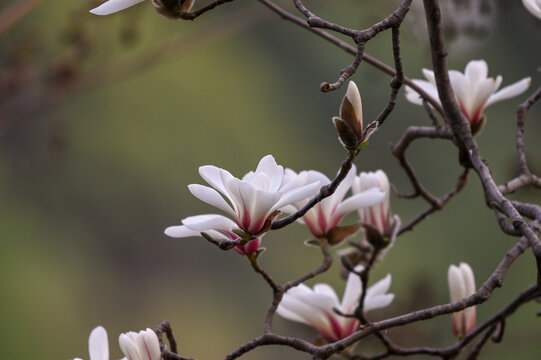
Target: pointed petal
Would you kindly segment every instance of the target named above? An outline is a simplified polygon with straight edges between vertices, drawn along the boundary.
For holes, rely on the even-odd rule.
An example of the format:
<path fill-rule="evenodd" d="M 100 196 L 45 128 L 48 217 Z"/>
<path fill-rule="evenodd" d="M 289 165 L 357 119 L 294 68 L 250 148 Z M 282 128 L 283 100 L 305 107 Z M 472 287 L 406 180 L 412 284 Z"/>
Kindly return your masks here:
<path fill-rule="evenodd" d="M 452 303 L 456 302 L 464 298 L 466 295 L 463 279 L 462 281 L 462 275 L 460 269 L 456 265 L 451 265 L 448 270 L 448 282 L 450 295 L 450 299 Z"/>
<path fill-rule="evenodd" d="M 354 310 L 358 303 L 362 292 L 362 284 L 361 280 L 359 276 L 353 273 L 349 273 L 346 284 L 343 297 L 341 306 L 342 310 L 346 313 L 350 313 Z"/>
<path fill-rule="evenodd" d="M 277 191 L 282 183 L 284 175 L 284 171 L 283 167 L 278 165 L 272 155 L 267 155 L 261 159 L 256 170 L 256 174 L 261 172 L 266 173 L 270 181 L 269 186 L 267 190 L 272 191 Z"/>
<path fill-rule="evenodd" d="M 391 285 L 391 283 L 392 279 L 390 274 L 389 273 L 386 277 L 380 280 L 367 289 L 367 296 L 371 296 L 380 295 L 384 294 L 388 292 Z"/>
<path fill-rule="evenodd" d="M 317 182 L 296 188 L 282 195 L 269 212 L 280 209 L 287 205 L 292 204 L 311 197 L 315 195 L 318 191 L 321 185 Z"/>
<path fill-rule="evenodd" d="M 146 0 L 110 0 L 93 9 L 89 11 L 96 15 L 109 15 L 116 12 L 120 11 L 137 4 Z"/>
<path fill-rule="evenodd" d="M 434 85 L 436 84 L 434 72 L 431 70 L 424 68 L 422 70 L 423 74 L 428 81 L 430 83 Z"/>
<path fill-rule="evenodd" d="M 236 215 L 234 210 L 230 206 L 217 191 L 209 187 L 198 184 L 189 184 L 188 187 L 189 191 L 196 197 L 202 201 L 219 209 L 225 212 L 229 215 L 233 217 Z"/>
<path fill-rule="evenodd" d="M 432 98 L 438 103 L 440 103 L 438 94 L 437 89 L 435 85 L 429 82 L 422 80 L 415 79 L 411 80 L 424 91 Z M 423 101 L 420 95 L 414 90 L 408 86 L 406 86 L 406 96 L 407 100 L 413 103 L 418 105 L 422 105 Z"/>
<path fill-rule="evenodd" d="M 200 215 L 188 217 L 183 219 L 182 223 L 187 227 L 192 230 L 196 231 L 201 232 L 209 230 L 217 230 L 230 231 L 237 228 L 237 224 L 230 219 L 224 216 L 216 214 L 206 214 L 204 215 Z"/>
<path fill-rule="evenodd" d="M 369 207 L 380 203 L 384 200 L 385 194 L 378 188 L 372 188 L 367 190 L 350 197 L 344 201 L 340 204 L 338 206 L 334 215 L 335 217 L 344 215 L 356 210 L 363 208 Z"/>
<path fill-rule="evenodd" d="M 385 307 L 389 305 L 394 299 L 394 294 L 383 294 L 385 295 L 380 295 L 368 297 L 368 295 L 365 299 L 364 308 L 365 311 L 369 311 Z"/>
<path fill-rule="evenodd" d="M 90 360 L 109 360 L 109 350 L 107 334 L 106 330 L 102 326 L 98 326 L 91 331 L 89 338 L 89 352 Z"/>
<path fill-rule="evenodd" d="M 475 281 L 473 272 L 470 266 L 466 263 L 460 263 L 460 270 L 464 284 L 465 290 L 465 295 L 468 296 L 472 295 L 475 291 L 476 290 L 475 285 Z"/>
<path fill-rule="evenodd" d="M 531 82 L 531 78 L 527 77 L 515 83 L 505 87 L 501 89 L 490 97 L 486 103 L 486 107 L 496 102 L 510 98 L 518 95 L 522 93 L 527 90 Z"/>
<path fill-rule="evenodd" d="M 161 354 L 159 342 L 158 338 L 154 331 L 148 328 L 139 332 L 138 344 L 140 351 L 141 356 L 142 354 L 142 360 L 161 360 Z"/>
<path fill-rule="evenodd" d="M 335 304 L 334 307 L 339 307 L 339 303 L 340 303 L 337 295 L 335 291 L 330 285 L 323 283 L 319 283 L 315 285 L 314 285 L 313 289 L 315 293 L 324 295 L 332 299 Z"/>
<path fill-rule="evenodd" d="M 178 238 L 193 237 L 198 237 L 200 236 L 200 232 L 188 228 L 185 226 L 181 225 L 179 226 L 171 226 L 165 229 L 164 234 L 170 237 Z"/>
<path fill-rule="evenodd" d="M 243 218 L 243 225 L 247 227 L 248 232 L 252 234 L 259 232 L 274 205 L 277 203 L 281 196 L 281 194 L 277 192 L 269 192 L 255 189 L 254 187 L 249 184 L 241 184 L 240 191 L 242 197 L 249 217 L 249 223 L 245 223 Z"/>
<path fill-rule="evenodd" d="M 449 70 L 449 76 L 450 80 L 454 93 L 463 109 L 465 111 L 468 118 L 472 118 L 474 110 L 472 105 L 474 100 L 474 92 L 475 90 L 463 74 L 455 70 Z"/>
<path fill-rule="evenodd" d="M 136 339 L 133 334 L 138 335 L 132 331 L 128 333 L 124 333 L 119 335 L 119 346 L 124 355 L 129 359 L 140 359 L 139 352 L 137 346 Z"/>
<path fill-rule="evenodd" d="M 485 79 L 487 79 L 488 75 L 488 67 L 486 61 L 482 60 L 473 60 L 469 62 L 466 66 L 465 71 L 465 76 L 471 84 L 475 84 Z"/>
<path fill-rule="evenodd" d="M 212 165 L 207 165 L 199 167 L 199 173 L 202 178 L 210 185 L 217 190 L 223 194 L 227 196 L 228 194 L 223 183 L 221 172 L 226 170 L 224 170 Z"/>

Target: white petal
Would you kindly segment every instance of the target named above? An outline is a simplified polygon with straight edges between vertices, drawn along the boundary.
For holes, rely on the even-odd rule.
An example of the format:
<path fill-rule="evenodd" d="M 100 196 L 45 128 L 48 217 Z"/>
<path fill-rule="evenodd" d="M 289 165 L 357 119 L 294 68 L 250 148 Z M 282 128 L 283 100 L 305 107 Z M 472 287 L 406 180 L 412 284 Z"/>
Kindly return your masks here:
<path fill-rule="evenodd" d="M 217 190 L 226 196 L 228 196 L 228 193 L 223 182 L 222 172 L 224 171 L 228 173 L 227 171 L 211 165 L 207 165 L 199 167 L 199 173 L 202 178 L 210 185 Z"/>
<path fill-rule="evenodd" d="M 255 189 L 249 184 L 242 184 L 246 186 L 240 187 L 240 192 L 250 218 L 250 224 L 242 224 L 248 227 L 248 231 L 253 234 L 259 232 L 267 217 L 270 213 L 273 206 L 277 203 L 281 196 L 281 194 L 276 192 L 269 192 Z"/>
<path fill-rule="evenodd" d="M 431 70 L 423 68 L 422 70 L 423 74 L 428 81 L 430 83 L 435 86 L 436 83 L 435 78 L 434 72 Z"/>
<path fill-rule="evenodd" d="M 333 212 L 338 212 L 337 207 L 340 207 L 342 201 L 346 193 L 350 190 L 354 180 L 356 177 L 356 168 L 354 164 L 343 180 L 338 186 L 333 194 L 321 202 L 321 207 L 323 208 L 323 212 L 328 220 Z"/>
<path fill-rule="evenodd" d="M 385 294 L 390 288 L 392 279 L 390 274 L 387 275 L 387 276 L 374 284 L 367 289 L 367 296 L 372 296 Z"/>
<path fill-rule="evenodd" d="M 292 204 L 311 197 L 315 195 L 318 191 L 320 187 L 320 182 L 314 183 L 299 187 L 285 193 L 281 197 L 272 208 L 271 212 L 275 210 L 279 209 L 287 205 Z"/>
<path fill-rule="evenodd" d="M 89 337 L 89 352 L 90 360 L 109 360 L 109 351 L 107 333 L 105 329 L 101 325 L 92 330 Z"/>
<path fill-rule="evenodd" d="M 219 209 L 225 212 L 229 215 L 233 217 L 236 215 L 234 210 L 230 206 L 217 191 L 209 187 L 197 184 L 189 184 L 188 187 L 189 191 L 196 197 L 202 201 Z"/>
<path fill-rule="evenodd" d="M 358 304 L 361 295 L 362 289 L 362 284 L 361 280 L 359 276 L 353 273 L 349 273 L 346 284 L 343 297 L 342 299 L 341 310 L 347 313 L 352 313 Z"/>
<path fill-rule="evenodd" d="M 317 308 L 308 305 L 294 296 L 290 296 L 286 293 L 283 298 L 280 304 L 286 311 L 286 316 L 288 311 L 294 313 L 300 318 L 304 319 L 303 323 L 304 322 L 309 324 L 319 329 L 330 331 L 330 325 L 328 320 L 324 313 Z"/>
<path fill-rule="evenodd" d="M 339 300 L 337 295 L 333 288 L 329 285 L 324 283 L 319 283 L 315 285 L 314 285 L 313 289 L 315 293 L 324 295 L 328 297 L 329 298 L 333 299 L 334 304 L 335 307 L 339 307 Z"/>
<path fill-rule="evenodd" d="M 201 232 L 209 230 L 216 230 L 231 231 L 231 229 L 237 228 L 237 224 L 230 219 L 224 216 L 216 214 L 207 214 L 203 215 L 192 216 L 185 218 L 182 222 L 185 226 L 192 230 Z"/>
<path fill-rule="evenodd" d="M 453 303 L 463 299 L 466 295 L 465 287 L 460 269 L 456 265 L 451 265 L 448 270 L 448 282 L 451 302 Z"/>
<path fill-rule="evenodd" d="M 469 118 L 471 118 L 473 114 L 474 91 L 475 90 L 463 74 L 455 70 L 449 70 L 449 76 L 450 80 L 454 93 L 463 109 L 466 113 Z"/>
<path fill-rule="evenodd" d="M 139 332 L 139 347 L 141 355 L 143 360 L 161 360 L 161 354 L 158 337 L 152 329 L 148 328 L 147 329 Z"/>
<path fill-rule="evenodd" d="M 129 359 L 139 359 L 139 353 L 136 342 L 136 338 L 134 338 L 133 334 L 138 335 L 130 331 L 130 333 L 124 333 L 119 335 L 119 346 L 124 355 Z"/>
<path fill-rule="evenodd" d="M 284 318 L 289 320 L 306 324 L 310 325 L 310 323 L 303 318 L 287 308 L 280 304 L 277 309 L 277 313 Z"/>
<path fill-rule="evenodd" d="M 415 79 L 411 80 L 439 104 L 440 102 L 439 97 L 437 89 L 435 85 L 429 82 L 422 80 Z M 407 100 L 413 103 L 418 105 L 422 105 L 423 101 L 420 95 L 414 90 L 408 86 L 406 86 L 406 96 Z"/>
<path fill-rule="evenodd" d="M 466 263 L 460 263 L 460 271 L 462 275 L 463 280 L 465 289 L 465 295 L 468 296 L 472 295 L 475 291 L 475 281 L 473 272 L 470 266 Z"/>
<path fill-rule="evenodd" d="M 515 83 L 505 87 L 501 89 L 490 97 L 486 103 L 486 107 L 496 102 L 516 96 L 522 93 L 527 90 L 531 82 L 531 78 L 527 77 Z"/>
<path fill-rule="evenodd" d="M 109 15 L 116 12 L 120 11 L 137 4 L 146 0 L 110 0 L 93 9 L 89 11 L 96 15 Z"/>
<path fill-rule="evenodd" d="M 489 78 L 479 81 L 475 89 L 475 93 L 472 95 L 471 108 L 471 116 L 474 116 L 483 111 L 486 106 L 487 101 L 496 90 L 501 82 L 501 77 L 499 76 L 496 78 Z"/>
<path fill-rule="evenodd" d="M 262 172 L 267 174 L 269 178 L 270 182 L 269 191 L 277 191 L 281 185 L 284 175 L 284 171 L 283 167 L 278 165 L 272 155 L 267 155 L 261 159 L 256 170 L 256 173 Z"/>
<path fill-rule="evenodd" d="M 367 190 L 350 197 L 337 206 L 334 216 L 340 216 L 359 209 L 369 207 L 380 203 L 385 199 L 385 194 L 378 188 L 372 188 Z"/>
<path fill-rule="evenodd" d="M 473 60 L 467 63 L 465 70 L 465 73 L 464 73 L 470 84 L 475 84 L 485 79 L 487 79 L 488 75 L 488 68 L 487 63 L 483 60 Z"/>
<path fill-rule="evenodd" d="M 382 295 L 379 295 L 370 297 L 366 296 L 364 304 L 364 309 L 365 311 L 369 311 L 385 307 L 389 305 L 393 300 L 394 298 L 394 294 L 386 294 Z"/>
<path fill-rule="evenodd" d="M 350 81 L 348 85 L 348 90 L 347 88 L 346 96 L 349 101 L 352 105 L 356 115 L 357 119 L 356 119 L 362 128 L 363 124 L 363 120 L 362 103 L 360 94 L 358 88 L 354 81 Z"/>
<path fill-rule="evenodd" d="M 200 236 L 200 232 L 188 228 L 185 226 L 182 225 L 178 226 L 171 226 L 165 229 L 164 233 L 168 236 L 176 238 L 193 237 L 198 237 Z"/>

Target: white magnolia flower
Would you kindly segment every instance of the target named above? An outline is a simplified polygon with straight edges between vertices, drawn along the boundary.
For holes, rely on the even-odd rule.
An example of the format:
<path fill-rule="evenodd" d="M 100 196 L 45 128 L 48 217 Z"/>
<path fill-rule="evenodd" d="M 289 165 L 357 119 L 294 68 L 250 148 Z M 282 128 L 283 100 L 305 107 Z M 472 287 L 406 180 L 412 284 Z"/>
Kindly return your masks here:
<path fill-rule="evenodd" d="M 108 0 L 99 6 L 89 11 L 96 15 L 108 15 L 125 9 L 142 2 L 146 0 Z M 188 12 L 191 8 L 193 6 L 194 0 L 181 0 L 180 7 L 180 12 Z M 161 0 L 151 0 L 154 6 L 159 10 L 164 9 L 165 7 Z"/>
<path fill-rule="evenodd" d="M 449 70 L 449 78 L 458 103 L 463 113 L 467 118 L 472 126 L 479 124 L 483 117 L 485 108 L 496 102 L 516 96 L 525 91 L 530 86 L 531 78 L 525 78 L 506 87 L 498 91 L 502 81 L 502 77 L 499 74 L 496 78 L 488 77 L 488 68 L 487 63 L 483 60 L 472 60 L 466 66 L 464 73 L 454 70 Z M 428 81 L 414 79 L 413 82 L 420 87 L 435 100 L 439 103 L 439 98 L 433 71 L 427 69 L 423 69 L 423 73 Z M 422 98 L 410 87 L 406 86 L 406 98 L 411 102 L 415 104 L 422 105 Z"/>
<path fill-rule="evenodd" d="M 311 233 L 317 238 L 325 237 L 329 231 L 337 227 L 342 219 L 348 214 L 359 209 L 372 206 L 381 202 L 385 196 L 383 192 L 375 188 L 364 191 L 349 197 L 344 200 L 345 195 L 350 189 L 355 178 L 356 170 L 354 164 L 345 178 L 339 185 L 334 193 L 330 196 L 324 199 L 309 210 L 301 219 L 306 225 Z M 325 185 L 331 182 L 329 178 L 318 171 L 310 170 L 299 173 L 298 176 L 303 183 L 308 184 L 316 182 Z M 300 201 L 293 204 L 293 208 L 286 208 L 285 211 L 292 212 L 301 208 L 308 202 L 306 201 Z M 288 169 L 287 172 L 293 175 L 296 175 L 293 171 Z"/>
<path fill-rule="evenodd" d="M 529 12 L 538 18 L 541 19 L 541 0 L 522 0 L 523 4 Z"/>
<path fill-rule="evenodd" d="M 158 337 L 153 330 L 148 328 L 137 333 L 133 332 L 124 333 L 119 336 L 119 344 L 122 351 L 128 360 L 161 360 L 161 354 Z"/>
<path fill-rule="evenodd" d="M 450 294 L 450 298 L 452 303 L 459 301 L 475 293 L 475 281 L 473 272 L 470 266 L 466 263 L 460 263 L 460 266 L 450 265 L 448 272 L 448 281 Z M 454 334 L 460 339 L 473 330 L 476 324 L 476 310 L 475 306 L 473 306 L 452 314 L 452 326 Z"/>
<path fill-rule="evenodd" d="M 109 360 L 109 350 L 107 332 L 102 326 L 98 326 L 91 331 L 88 342 L 89 346 L 89 354 L 90 360 Z M 83 360 L 78 358 L 73 359 L 76 360 Z"/>
<path fill-rule="evenodd" d="M 205 215 L 201 215 L 188 217 L 182 220 L 182 225 L 169 227 L 165 229 L 165 234 L 171 237 L 179 238 L 190 237 L 198 237 L 203 232 L 207 233 L 210 237 L 216 240 L 235 240 L 239 238 L 232 230 L 240 230 L 236 223 L 230 219 L 224 216 L 215 214 L 207 214 Z M 243 245 L 239 245 L 234 248 L 239 254 L 244 255 L 250 254 L 256 252 L 259 248 L 261 238 L 259 237 Z"/>
<path fill-rule="evenodd" d="M 390 206 L 390 183 L 385 172 L 379 169 L 375 172 L 361 172 L 354 180 L 352 187 L 353 194 L 357 194 L 368 190 L 374 188 L 380 189 L 385 195 L 383 201 L 369 207 L 360 208 L 358 211 L 362 223 L 369 225 L 375 229 L 383 236 L 389 238 L 392 243 L 400 225 L 400 218 L 396 215 L 392 216 Z"/>
<path fill-rule="evenodd" d="M 203 166 L 199 168 L 199 172 L 202 177 L 211 187 L 195 184 L 188 185 L 190 192 L 199 199 L 222 210 L 233 219 L 239 229 L 249 234 L 254 235 L 262 231 L 267 218 L 276 211 L 288 205 L 305 199 L 316 193 L 319 187 L 319 183 L 301 184 L 297 177 L 285 176 L 283 167 L 278 165 L 270 154 L 261 159 L 255 172 L 249 172 L 240 180 L 227 171 L 214 166 Z M 223 230 L 228 227 L 224 225 L 224 217 L 207 218 L 211 222 L 205 224 L 206 229 Z"/>
<path fill-rule="evenodd" d="M 353 334 L 358 328 L 359 323 L 358 319 L 341 316 L 334 312 L 333 307 L 344 314 L 352 314 L 358 305 L 362 290 L 361 279 L 351 272 L 348 277 L 341 303 L 336 293 L 328 284 L 316 284 L 313 289 L 301 284 L 287 291 L 276 312 L 286 319 L 307 324 L 314 327 L 326 340 L 334 342 Z M 391 284 L 391 276 L 387 275 L 386 277 L 367 289 L 364 305 L 364 312 L 388 306 L 394 298 L 394 294 L 387 294 Z M 356 270 L 361 271 L 363 267 L 357 267 Z"/>

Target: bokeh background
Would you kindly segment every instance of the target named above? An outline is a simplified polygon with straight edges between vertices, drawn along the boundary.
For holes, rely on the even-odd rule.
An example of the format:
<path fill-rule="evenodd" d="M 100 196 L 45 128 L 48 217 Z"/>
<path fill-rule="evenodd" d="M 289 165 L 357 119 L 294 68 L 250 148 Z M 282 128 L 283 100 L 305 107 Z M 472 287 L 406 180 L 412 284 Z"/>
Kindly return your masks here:
<path fill-rule="evenodd" d="M 157 326 L 166 317 L 172 324 L 183 355 L 203 359 L 219 359 L 260 333 L 272 293 L 236 252 L 223 252 L 200 238 L 174 239 L 163 236 L 163 230 L 187 216 L 215 211 L 189 194 L 186 185 L 201 182 L 197 168 L 212 163 L 240 176 L 255 167 L 262 156 L 272 153 L 280 164 L 297 170 L 316 169 L 332 176 L 345 156 L 330 120 L 337 112 L 344 90 L 328 94 L 318 92 L 321 81 L 333 81 L 352 57 L 304 30 L 287 23 L 256 2 L 238 1 L 218 8 L 194 21 L 171 21 L 157 15 L 149 1 L 107 18 L 88 14 L 100 1 L 0 0 L 0 309 L 3 329 L 0 344 L 3 359 L 69 359 L 76 356 L 88 359 L 87 340 L 91 328 L 102 324 L 109 332 L 112 359 L 121 358 L 116 338 L 120 332 Z M 484 204 L 479 180 L 471 175 L 467 188 L 444 209 L 399 238 L 384 262 L 374 270 L 374 281 L 391 272 L 394 304 L 369 316 L 376 320 L 447 302 L 447 267 L 465 260 L 473 266 L 478 284 L 485 280 L 516 240 L 499 232 L 492 212 Z M 472 2 L 485 4 L 476 12 L 468 1 L 448 2 L 456 5 L 447 20 L 450 68 L 462 70 L 469 60 L 483 58 L 489 63 L 489 75 L 503 74 L 503 86 L 532 75 L 532 91 L 541 84 L 541 22 L 525 11 L 519 1 Z M 411 187 L 389 149 L 408 125 L 429 125 L 424 109 L 408 104 L 401 93 L 396 109 L 355 163 L 360 171 L 384 169 L 400 192 L 411 192 Z M 515 108 L 527 94 L 489 107 L 487 127 L 477 140 L 499 184 L 515 176 Z M 310 233 L 298 224 L 265 236 L 262 264 L 281 283 L 314 269 L 321 261 L 317 250 L 303 246 Z M 482 359 L 540 359 L 538 304 L 529 302 L 508 320 L 503 345 L 487 344 Z M 456 150 L 449 144 L 426 139 L 411 146 L 409 157 L 428 188 L 439 195 L 455 184 L 459 171 Z M 368 27 L 396 5 L 397 1 L 310 1 L 310 7 L 325 17 L 353 27 Z M 481 322 L 536 279 L 532 254 L 521 256 L 491 300 L 477 309 Z M 402 43 L 406 75 L 420 79 L 422 67 L 431 67 L 422 18 L 412 11 L 410 21 L 403 26 Z M 387 332 L 402 345 L 448 345 L 454 342 L 448 315 Z M 363 97 L 365 120 L 374 119 L 387 102 L 389 78 L 365 63 L 353 77 Z M 531 168 L 541 172 L 541 109 L 538 103 L 529 113 L 526 140 Z M 265 347 L 245 355 L 246 359 L 309 359 L 308 355 L 277 347 Z M 422 201 L 392 198 L 392 208 L 406 223 L 426 206 Z M 314 340 L 317 334 L 310 328 L 275 317 L 275 331 Z M 390 34 L 383 34 L 368 44 L 367 53 L 392 63 Z M 330 282 L 341 295 L 344 285 L 337 264 L 317 281 Z M 512 196 L 532 202 L 541 200 L 538 191 L 524 190 Z M 380 350 L 376 342 L 369 338 L 359 346 L 369 354 Z M 29 4 L 28 11 L 13 11 L 15 5 Z M 291 10 L 288 1 L 278 2 Z"/>

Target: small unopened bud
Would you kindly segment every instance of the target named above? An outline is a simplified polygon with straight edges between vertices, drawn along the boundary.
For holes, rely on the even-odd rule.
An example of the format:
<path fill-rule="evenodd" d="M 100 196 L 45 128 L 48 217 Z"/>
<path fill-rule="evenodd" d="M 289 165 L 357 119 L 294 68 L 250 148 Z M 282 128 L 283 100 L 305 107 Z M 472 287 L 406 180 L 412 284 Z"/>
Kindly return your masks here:
<path fill-rule="evenodd" d="M 366 145 L 368 139 L 377 128 L 378 126 L 377 122 L 371 123 L 365 130 L 363 122 L 362 103 L 358 88 L 354 82 L 350 80 L 346 94 L 341 104 L 340 111 L 340 117 L 334 117 L 333 122 L 338 132 L 340 141 L 347 150 L 354 151 L 359 149 Z"/>
<path fill-rule="evenodd" d="M 450 294 L 450 298 L 452 303 L 459 301 L 470 296 L 475 293 L 475 281 L 473 272 L 470 266 L 465 263 L 460 263 L 460 266 L 450 265 L 448 272 L 448 282 Z M 475 306 L 472 306 L 452 314 L 452 328 L 455 335 L 460 339 L 473 330 L 476 324 L 476 310 Z"/>

